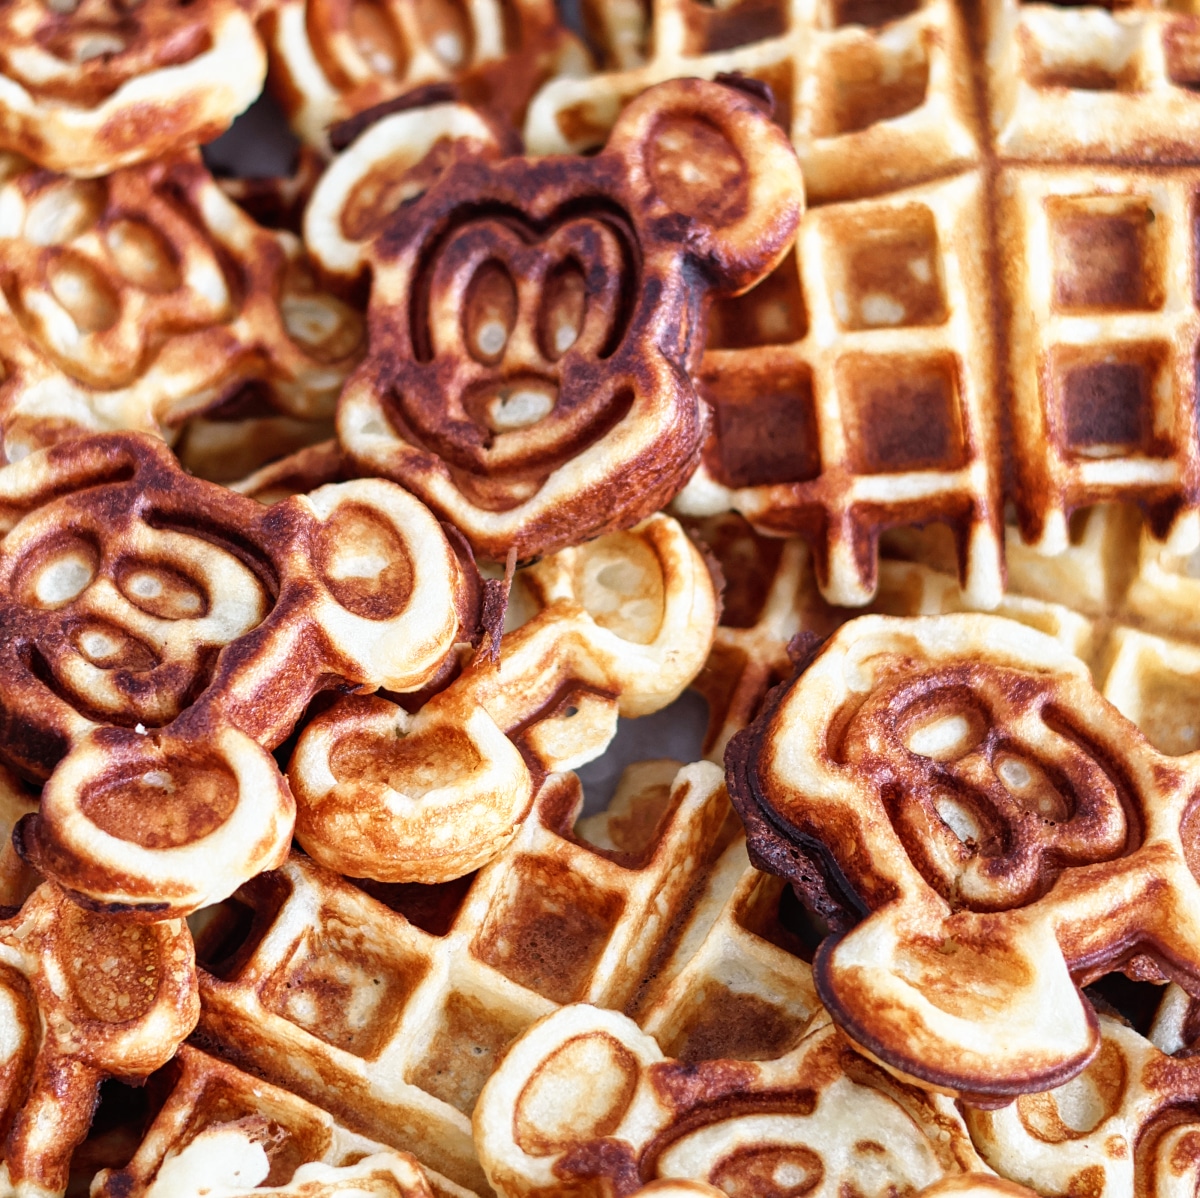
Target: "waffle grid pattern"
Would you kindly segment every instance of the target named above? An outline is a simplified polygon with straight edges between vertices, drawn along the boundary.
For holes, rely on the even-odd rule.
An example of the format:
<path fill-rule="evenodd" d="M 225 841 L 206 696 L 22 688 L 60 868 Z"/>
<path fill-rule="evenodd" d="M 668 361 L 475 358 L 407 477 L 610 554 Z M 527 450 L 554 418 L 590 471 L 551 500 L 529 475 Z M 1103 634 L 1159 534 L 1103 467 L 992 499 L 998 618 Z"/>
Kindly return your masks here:
<path fill-rule="evenodd" d="M 876 590 L 877 537 L 886 528 L 941 520 L 956 534 L 959 574 L 973 603 L 994 607 L 1003 593 L 1001 486 L 1008 471 L 1024 536 L 1047 554 L 1065 550 L 1070 510 L 1107 499 L 1138 502 L 1173 552 L 1187 552 L 1200 537 L 1193 404 L 1196 339 L 1195 205 L 1200 119 L 1200 17 L 1163 0 L 1101 8 L 983 0 L 979 9 L 938 0 L 751 0 L 710 7 L 688 0 L 661 0 L 647 12 L 637 5 L 593 5 L 592 30 L 609 52 L 606 73 L 547 83 L 531 103 L 525 135 L 535 151 L 581 148 L 601 137 L 626 99 L 667 76 L 739 71 L 773 85 L 777 120 L 789 131 L 804 168 L 810 208 L 795 254 L 753 293 L 718 305 L 702 379 L 719 415 L 705 462 L 677 503 L 696 517 L 736 509 L 771 534 L 800 533 L 811 544 L 822 592 L 831 603 L 863 605 Z M 1013 461 L 1002 461 L 994 431 L 1012 421 Z M 1080 421 L 1085 397 L 1101 417 Z"/>

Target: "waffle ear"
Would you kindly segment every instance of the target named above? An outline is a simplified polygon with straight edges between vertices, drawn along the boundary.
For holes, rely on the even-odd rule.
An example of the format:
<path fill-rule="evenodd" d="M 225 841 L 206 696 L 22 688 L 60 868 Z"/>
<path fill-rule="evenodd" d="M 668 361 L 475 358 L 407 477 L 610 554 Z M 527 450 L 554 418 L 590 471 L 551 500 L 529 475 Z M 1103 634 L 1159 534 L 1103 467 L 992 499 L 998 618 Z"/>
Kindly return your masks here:
<path fill-rule="evenodd" d="M 899 904 L 881 909 L 844 936 L 826 938 L 814 959 L 814 975 L 820 998 L 842 1030 L 869 1055 L 924 1085 L 951 1091 L 980 1106 L 1004 1104 L 1019 1093 L 1046 1090 L 1071 1079 L 1088 1063 L 1100 1044 L 1096 1014 L 1075 987 L 1052 931 L 1046 927 L 1024 929 L 1020 936 L 994 936 L 985 943 L 963 943 L 949 924 L 941 938 L 915 937 Z"/>
<path fill-rule="evenodd" d="M 719 291 L 734 293 L 746 290 L 777 265 L 792 244 L 804 206 L 804 184 L 799 162 L 783 130 L 771 120 L 761 97 L 753 90 L 695 79 L 673 80 L 650 89 L 624 110 L 612 132 L 605 153 L 625 157 L 629 186 L 647 221 L 685 218 L 690 223 L 689 252 L 705 266 Z"/>
<path fill-rule="evenodd" d="M 504 132 L 493 121 L 465 103 L 445 102 L 393 112 L 363 130 L 329 166 L 315 189 L 304 216 L 305 242 L 321 270 L 331 281 L 352 284 L 368 266 L 370 243 L 394 212 L 426 192 L 449 167 L 463 158 L 495 159 L 510 149 Z"/>

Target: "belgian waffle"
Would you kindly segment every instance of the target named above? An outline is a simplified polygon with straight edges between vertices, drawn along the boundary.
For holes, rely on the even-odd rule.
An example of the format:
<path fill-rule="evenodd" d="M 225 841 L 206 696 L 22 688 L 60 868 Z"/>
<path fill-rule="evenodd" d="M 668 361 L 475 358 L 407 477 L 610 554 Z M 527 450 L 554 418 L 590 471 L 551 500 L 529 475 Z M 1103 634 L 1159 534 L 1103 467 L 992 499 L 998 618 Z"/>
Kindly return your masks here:
<path fill-rule="evenodd" d="M 562 1002 L 589 1001 L 619 1008 L 632 998 L 653 953 L 689 894 L 692 862 L 703 861 L 724 824 L 729 808 L 716 766 L 670 764 L 646 767 L 626 781 L 628 814 L 610 820 L 601 845 L 572 829 L 583 794 L 572 775 L 553 776 L 540 790 L 532 814 L 503 853 L 473 877 L 438 887 L 352 883 L 295 854 L 277 873 L 263 874 L 222 905 L 196 918 L 203 1014 L 199 1042 L 226 1058 L 300 1094 L 362 1133 L 404 1150 L 460 1185 L 482 1192 L 485 1184 L 471 1143 L 470 1114 L 481 1088 L 511 1039 Z"/>
<path fill-rule="evenodd" d="M 989 0 L 973 41 L 959 6 L 917 2 L 743 3 L 710 8 L 684 0 L 592 8 L 592 28 L 610 69 L 585 78 L 550 81 L 532 102 L 525 133 L 534 148 L 593 145 L 629 98 L 662 77 L 736 70 L 771 83 L 780 97 L 777 118 L 793 137 L 813 209 L 792 257 L 756 291 L 715 311 L 714 341 L 700 374 L 719 415 L 701 468 L 680 502 L 693 514 L 736 508 L 766 531 L 802 533 L 814 547 L 822 590 L 833 603 L 864 604 L 875 590 L 875 537 L 887 527 L 934 518 L 954 529 L 961 575 L 976 605 L 1000 600 L 1000 430 L 1013 441 L 1011 497 L 1025 537 L 1050 554 L 1066 549 L 1068 515 L 1080 505 L 1114 499 L 1139 503 L 1176 553 L 1196 542 L 1195 434 L 1191 404 L 1196 301 L 1191 212 L 1200 103 L 1193 87 L 1200 18 L 1153 2 L 1105 9 Z M 967 220 L 966 245 L 955 231 L 953 197 L 965 195 L 980 206 Z M 885 414 L 855 427 L 865 401 Z"/>

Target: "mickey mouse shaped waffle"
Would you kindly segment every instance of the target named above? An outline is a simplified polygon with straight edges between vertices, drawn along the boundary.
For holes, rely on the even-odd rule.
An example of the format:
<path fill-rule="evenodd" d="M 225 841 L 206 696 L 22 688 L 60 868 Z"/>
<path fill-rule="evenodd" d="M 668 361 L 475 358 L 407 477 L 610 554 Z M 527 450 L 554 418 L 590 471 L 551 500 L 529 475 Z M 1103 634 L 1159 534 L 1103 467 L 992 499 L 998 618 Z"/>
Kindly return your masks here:
<path fill-rule="evenodd" d="M 426 508 L 395 485 L 376 479 L 331 486 L 268 508 L 183 474 L 165 446 L 146 435 L 126 434 L 78 439 L 31 456 L 0 474 L 0 514 L 12 528 L 0 543 L 0 678 L 0 753 L 24 776 L 47 780 L 38 812 L 20 821 L 13 836 L 22 855 L 84 905 L 151 921 L 180 915 L 229 895 L 243 880 L 281 863 L 291 841 L 295 803 L 269 751 L 289 733 L 315 691 L 335 684 L 347 689 L 417 690 L 437 676 L 457 642 L 470 639 L 478 583 Z"/>
<path fill-rule="evenodd" d="M 0 9 L 0 148 L 16 150 L 48 168 L 90 177 L 215 138 L 260 93 L 266 72 L 266 54 L 254 28 L 256 6 L 232 0 L 206 0 L 194 5 L 171 0 L 141 0 L 136 5 L 114 0 L 8 0 Z"/>
<path fill-rule="evenodd" d="M 523 559 L 632 525 L 670 500 L 697 462 L 707 420 L 688 373 L 703 351 L 705 302 L 711 292 L 735 293 L 750 287 L 779 261 L 792 243 L 804 202 L 801 173 L 787 138 L 766 116 L 756 90 L 683 79 L 651 88 L 624 110 L 604 150 L 596 157 L 457 161 L 421 196 L 397 211 L 366 250 L 373 274 L 367 360 L 346 386 L 339 405 L 338 433 L 358 472 L 399 480 L 465 533 L 478 555 L 503 560 L 512 549 Z"/>
<path fill-rule="evenodd" d="M 900 1074 L 986 1107 L 1067 1082 L 1095 1056 L 1100 1040 L 1096 1014 L 1077 988 L 1116 968 L 1173 980 L 1200 993 L 1200 890 L 1194 872 L 1200 759 L 1163 757 L 1094 688 L 1086 667 L 1048 636 L 995 616 L 949 615 L 922 619 L 860 618 L 838 630 L 795 681 L 777 690 L 761 716 L 731 741 L 725 759 L 731 796 L 745 823 L 755 863 L 790 880 L 802 899 L 826 917 L 832 929 L 813 960 L 818 994 L 836 1022 L 864 1051 Z"/>

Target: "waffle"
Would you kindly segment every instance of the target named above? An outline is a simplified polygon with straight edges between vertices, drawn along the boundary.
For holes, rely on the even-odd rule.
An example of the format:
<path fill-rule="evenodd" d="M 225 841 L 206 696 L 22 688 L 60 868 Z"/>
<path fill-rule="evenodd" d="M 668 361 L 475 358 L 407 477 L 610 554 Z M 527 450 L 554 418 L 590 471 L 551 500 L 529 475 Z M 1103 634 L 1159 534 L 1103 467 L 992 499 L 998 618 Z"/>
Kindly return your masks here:
<path fill-rule="evenodd" d="M 163 434 L 189 417 L 213 410 L 251 389 L 276 412 L 307 420 L 330 416 L 341 384 L 361 353 L 362 321 L 349 307 L 318 287 L 297 238 L 260 227 L 224 196 L 196 155 L 182 155 L 118 172 L 103 180 L 76 180 L 47 173 L 7 154 L 0 161 L 0 280 L 3 284 L 0 413 L 4 454 L 10 462 L 67 434 L 130 428 Z"/>
<path fill-rule="evenodd" d="M 695 331 L 708 291 L 735 292 L 749 287 L 780 259 L 800 220 L 802 185 L 795 157 L 760 109 L 757 92 L 694 81 L 666 83 L 627 108 L 602 154 L 586 159 L 459 162 L 393 217 L 368 248 L 373 276 L 368 357 L 343 390 L 338 409 L 338 436 L 356 471 L 400 480 L 464 532 L 478 555 L 494 559 L 532 556 L 631 525 L 661 506 L 679 489 L 698 456 L 706 422 L 687 373 L 701 346 Z"/>
<path fill-rule="evenodd" d="M 713 585 L 703 559 L 674 520 L 660 514 L 627 533 L 610 534 L 578 549 L 563 550 L 521 574 L 511 613 L 515 627 L 503 635 L 496 655 L 481 652 L 454 681 L 410 716 L 400 705 L 383 698 L 346 697 L 310 722 L 300 736 L 287 774 L 297 803 L 296 838 L 311 856 L 337 872 L 394 883 L 450 881 L 486 864 L 516 835 L 542 781 L 549 773 L 578 767 L 602 753 L 616 731 L 617 718 L 650 714 L 675 700 L 705 661 L 717 613 Z"/>
<path fill-rule="evenodd" d="M 478 583 L 430 513 L 408 494 L 379 479 L 327 487 L 270 509 L 185 475 L 161 441 L 126 433 L 73 440 L 19 462 L 0 475 L 0 511 L 10 528 L 0 545 L 0 613 L 5 629 L 0 753 L 24 775 L 46 781 L 38 811 L 21 820 L 14 838 L 24 858 L 90 906 L 148 920 L 181 915 L 231 893 L 241 882 L 284 859 L 294 823 L 294 801 L 268 749 L 288 736 L 315 692 L 338 682 L 348 688 L 419 690 L 442 671 L 456 644 L 475 630 Z"/>
<path fill-rule="evenodd" d="M 1200 894 L 1185 859 L 1194 760 L 1163 758 L 1095 691 L 1085 666 L 1048 637 L 995 617 L 967 615 L 911 620 L 864 617 L 839 630 L 792 687 L 780 690 L 757 721 L 731 741 L 727 757 L 731 798 L 745 821 L 755 860 L 792 881 L 837 934 L 825 939 L 814 960 L 818 992 L 837 1023 L 859 1045 L 902 1075 L 991 1106 L 1070 1080 L 1097 1053 L 1096 1017 L 1074 987 L 1137 958 L 1150 977 L 1173 976 L 1195 988 L 1200 944 L 1193 930 Z"/>
<path fill-rule="evenodd" d="M 901 1083 L 855 1054 L 828 1018 L 817 1018 L 793 1052 L 771 1062 L 709 1061 L 687 1065 L 664 1057 L 656 1041 L 621 1013 L 575 1004 L 549 1015 L 520 1037 L 483 1089 L 474 1116 L 477 1146 L 491 1186 L 504 1196 L 537 1194 L 605 1178 L 614 1189 L 631 1192 L 631 1182 L 659 1177 L 706 1181 L 726 1193 L 761 1193 L 774 1182 L 831 1194 L 890 1184 L 898 1192 L 917 1193 L 944 1176 L 983 1169 L 960 1117 L 950 1100 Z"/>
<path fill-rule="evenodd" d="M 431 1198 L 430 1183 L 412 1158 L 351 1132 L 318 1108 L 187 1045 L 151 1084 L 167 1088 L 160 1106 L 126 1165 L 100 1172 L 92 1184 L 92 1198 L 187 1198 L 208 1193 L 214 1198 L 241 1198 L 253 1194 L 277 1194 L 295 1198 L 360 1198 Z M 435 1177 L 433 1194 L 457 1197 L 462 1192 Z"/>
<path fill-rule="evenodd" d="M 1197 542 L 1193 345 L 1197 336 L 1192 234 L 1200 105 L 1193 86 L 1200 18 L 1155 2 L 1102 7 L 987 0 L 979 8 L 911 0 L 784 3 L 760 0 L 711 6 L 680 0 L 590 5 L 590 28 L 608 69 L 586 78 L 551 80 L 531 102 L 525 136 L 535 151 L 595 145 L 629 100 L 662 78 L 738 70 L 775 88 L 778 122 L 789 131 L 804 170 L 810 211 L 792 257 L 748 296 L 716 305 L 700 384 L 717 417 L 701 466 L 677 510 L 697 516 L 733 509 L 774 535 L 801 534 L 813 549 L 822 592 L 834 604 L 864 605 L 875 591 L 877 536 L 895 526 L 943 521 L 955 534 L 960 575 L 974 607 L 994 607 L 1002 595 L 1000 499 L 1014 501 L 1024 537 L 1050 555 L 1066 550 L 1070 512 L 1090 503 L 1115 500 L 1140 504 L 1173 553 L 1188 553 Z"/>
<path fill-rule="evenodd" d="M 15 151 L 52 170 L 89 178 L 185 149 L 217 137 L 260 92 L 266 72 L 266 53 L 253 25 L 258 5 L 242 5 L 229 0 L 209 0 L 184 12 L 167 0 L 146 0 L 132 8 L 106 0 L 45 4 L 38 0 L 12 0 L 0 15 L 0 149 Z"/>
<path fill-rule="evenodd" d="M 1002 1111 L 968 1111 L 965 1116 L 975 1144 L 987 1162 L 1003 1174 L 1036 1187 L 1038 1193 L 1068 1193 L 1085 1188 L 1105 1198 L 1134 1193 L 1160 1194 L 1187 1193 L 1198 1181 L 1196 1149 L 1200 1141 L 1194 1110 L 1200 1064 L 1195 1057 L 1171 1058 L 1132 1028 L 1109 1015 L 1100 1015 L 1101 1048 L 1084 1073 L 1067 1085 L 1047 1093 L 1023 1096 Z"/>
<path fill-rule="evenodd" d="M 729 812 L 719 770 L 710 764 L 656 763 L 628 775 L 613 804 L 617 815 L 602 829 L 574 823 L 583 795 L 573 775 L 553 775 L 539 790 L 533 811 L 504 852 L 472 878 L 438 887 L 363 883 L 361 888 L 295 853 L 280 871 L 251 881 L 226 903 L 203 914 L 205 925 L 197 934 L 203 1009 L 199 1040 L 214 1052 L 320 1105 L 351 1128 L 414 1155 L 427 1167 L 480 1194 L 487 1190 L 471 1141 L 470 1114 L 481 1088 L 511 1039 L 562 1002 L 588 1001 L 619 1008 L 630 1000 L 692 886 L 691 863 L 707 860 Z"/>
<path fill-rule="evenodd" d="M 677 510 L 698 516 L 736 509 L 764 532 L 804 534 L 811 544 L 821 590 L 831 603 L 861 606 L 875 591 L 878 532 L 893 524 L 939 520 L 954 529 L 966 588 L 978 604 L 991 605 L 1002 595 L 999 423 L 989 262 L 979 232 L 987 209 L 977 173 L 876 199 L 813 209 L 804 221 L 795 252 L 771 279 L 746 297 L 716 306 L 709 349 L 699 373 L 700 392 L 714 409 L 714 430 L 699 470 L 677 501 Z"/>
<path fill-rule="evenodd" d="M 43 883 L 13 917 L 0 921 L 0 1024 L 5 1052 L 0 1071 L 1 1188 L 8 1194 L 60 1195 L 66 1187 L 72 1151 L 87 1135 L 101 1080 L 107 1077 L 143 1078 L 168 1061 L 195 1024 L 198 1012 L 195 963 L 191 938 L 182 922 L 161 922 L 148 927 L 131 927 L 105 916 L 79 910 L 53 883 Z"/>
<path fill-rule="evenodd" d="M 575 39 L 560 26 L 552 0 L 485 0 L 464 7 L 444 0 L 393 0 L 364 7 L 325 0 L 284 0 L 267 20 L 275 89 L 300 137 L 313 147 L 328 153 L 330 127 L 428 84 L 451 84 L 472 104 L 492 111 L 503 120 L 519 120 L 531 94 L 542 81 L 557 73 L 586 70 L 587 56 Z"/>
<path fill-rule="evenodd" d="M 650 86 L 671 78 L 740 73 L 770 85 L 776 97 L 776 120 L 791 137 L 801 161 L 807 193 L 814 204 L 900 188 L 977 162 L 981 154 L 965 23 L 956 6 L 946 0 L 833 0 L 829 3 L 750 0 L 710 7 L 687 0 L 655 0 L 646 19 L 639 5 L 590 0 L 586 5 L 603 54 L 619 68 L 583 77 L 563 77 L 549 81 L 531 101 L 525 124 L 525 141 L 533 153 L 581 152 L 602 142 L 625 104 Z"/>

